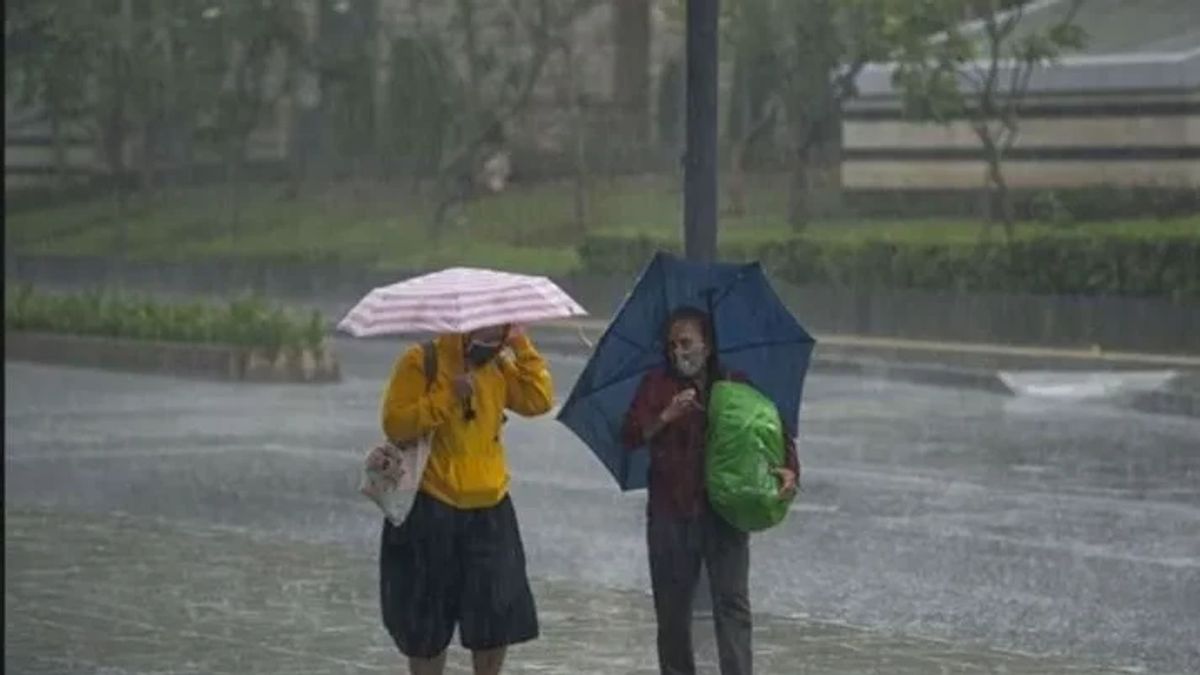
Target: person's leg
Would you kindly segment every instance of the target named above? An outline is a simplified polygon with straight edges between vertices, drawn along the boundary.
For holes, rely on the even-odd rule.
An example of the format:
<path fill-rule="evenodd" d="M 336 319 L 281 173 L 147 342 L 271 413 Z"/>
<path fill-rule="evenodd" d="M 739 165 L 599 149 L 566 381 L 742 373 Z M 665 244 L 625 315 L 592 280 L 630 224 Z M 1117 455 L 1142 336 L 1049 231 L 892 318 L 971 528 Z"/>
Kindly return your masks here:
<path fill-rule="evenodd" d="M 472 652 L 474 675 L 500 675 L 507 649 L 506 647 L 501 647 L 496 649 L 476 651 Z"/>
<path fill-rule="evenodd" d="M 472 511 L 466 520 L 461 542 L 464 583 L 459 591 L 461 608 L 460 635 L 463 647 L 473 652 L 477 673 L 498 673 L 505 656 L 506 647 L 538 638 L 539 628 L 535 603 L 527 575 L 526 562 L 515 511 L 511 499 L 507 497 L 494 507 Z"/>
<path fill-rule="evenodd" d="M 749 535 L 736 529 L 709 509 L 704 518 L 704 557 L 712 593 L 713 611 L 721 675 L 752 675 L 752 618 L 748 587 L 749 563 Z"/>
<path fill-rule="evenodd" d="M 692 675 L 696 672 L 691 630 L 692 618 L 692 603 L 701 563 L 701 555 L 695 531 L 698 524 L 695 520 L 677 519 L 651 515 L 647 525 L 647 535 L 652 587 L 657 625 L 657 642 L 660 672 L 664 675 Z"/>
<path fill-rule="evenodd" d="M 385 522 L 382 535 L 380 558 L 380 595 L 383 623 L 401 653 L 410 659 L 410 669 L 415 673 L 440 673 L 459 613 L 457 588 L 462 586 L 453 537 L 444 536 L 454 527 L 453 510 L 424 494 L 418 494 L 406 520 L 399 528 Z"/>
<path fill-rule="evenodd" d="M 444 671 L 447 655 L 445 650 L 439 655 L 432 658 L 409 658 L 409 669 L 411 675 L 442 675 Z"/>

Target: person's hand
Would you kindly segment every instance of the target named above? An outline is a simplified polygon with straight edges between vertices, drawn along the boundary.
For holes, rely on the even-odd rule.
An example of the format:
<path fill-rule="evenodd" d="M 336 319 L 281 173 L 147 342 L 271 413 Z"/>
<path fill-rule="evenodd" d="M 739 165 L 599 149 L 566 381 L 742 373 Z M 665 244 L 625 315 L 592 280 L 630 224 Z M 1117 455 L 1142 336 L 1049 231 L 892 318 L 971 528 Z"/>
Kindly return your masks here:
<path fill-rule="evenodd" d="M 366 461 L 368 469 L 376 471 L 385 472 L 389 469 L 391 461 L 385 446 L 377 446 L 369 452 Z"/>
<path fill-rule="evenodd" d="M 367 457 L 367 467 L 369 471 L 373 471 L 389 480 L 398 481 L 404 476 L 404 464 L 401 458 L 395 455 L 396 449 L 393 445 L 380 445 L 371 450 Z"/>
<path fill-rule="evenodd" d="M 780 480 L 781 485 L 779 494 L 781 498 L 789 499 L 795 495 L 798 483 L 798 477 L 797 473 L 788 468 L 778 468 L 773 471 Z"/>
<path fill-rule="evenodd" d="M 660 416 L 660 421 L 665 425 L 670 424 L 692 411 L 703 411 L 704 407 L 699 401 L 697 391 L 693 388 L 689 388 L 675 395 L 670 403 Z"/>
<path fill-rule="evenodd" d="M 469 400 L 474 395 L 474 385 L 472 376 L 468 373 L 464 373 L 453 379 L 452 387 L 455 394 L 460 400 Z"/>

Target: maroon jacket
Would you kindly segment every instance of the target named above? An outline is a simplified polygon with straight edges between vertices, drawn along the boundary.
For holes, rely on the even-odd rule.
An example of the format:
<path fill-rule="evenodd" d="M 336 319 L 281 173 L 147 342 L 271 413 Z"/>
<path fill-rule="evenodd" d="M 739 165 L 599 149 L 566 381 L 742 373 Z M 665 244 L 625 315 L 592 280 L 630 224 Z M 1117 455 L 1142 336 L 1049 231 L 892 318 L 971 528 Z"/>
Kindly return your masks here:
<path fill-rule="evenodd" d="M 705 411 L 693 410 L 660 431 L 650 442 L 649 497 L 648 512 L 655 515 L 688 518 L 702 514 L 705 499 L 704 458 L 707 430 L 707 415 Z M 640 384 L 625 420 L 622 431 L 622 441 L 627 450 L 634 450 L 644 445 L 644 431 L 653 426 L 676 394 L 692 386 L 690 382 L 680 379 L 666 369 L 658 369 L 647 374 Z M 799 474 L 799 465 L 794 441 L 785 429 L 786 466 Z M 750 384 L 744 374 L 736 372 L 727 375 L 725 379 Z"/>

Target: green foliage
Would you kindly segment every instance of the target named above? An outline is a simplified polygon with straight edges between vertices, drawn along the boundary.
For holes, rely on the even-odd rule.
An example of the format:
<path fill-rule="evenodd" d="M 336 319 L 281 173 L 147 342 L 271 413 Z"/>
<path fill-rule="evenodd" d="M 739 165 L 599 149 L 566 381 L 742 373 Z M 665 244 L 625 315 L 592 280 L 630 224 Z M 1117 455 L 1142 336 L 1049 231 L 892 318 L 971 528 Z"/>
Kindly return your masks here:
<path fill-rule="evenodd" d="M 965 238 L 930 237 L 884 237 L 876 230 L 864 236 L 782 236 L 774 240 L 741 238 L 721 242 L 721 258 L 738 261 L 760 260 L 768 270 L 783 280 L 798 284 L 831 284 L 839 286 L 909 288 L 942 291 L 1155 296 L 1175 298 L 1200 298 L 1200 222 L 1173 232 L 1138 233 L 1136 229 L 1048 229 L 1029 226 L 1010 244 L 987 244 Z M 677 240 L 641 235 L 593 234 L 580 243 L 579 253 L 585 272 L 603 275 L 630 274 L 640 269 L 656 250 L 680 251 Z"/>
<path fill-rule="evenodd" d="M 1003 3 L 996 0 L 981 2 L 974 0 L 925 0 L 913 3 L 913 10 L 904 21 L 912 25 L 898 28 L 900 33 L 909 36 L 897 54 L 893 82 L 902 93 L 905 111 L 915 118 L 947 123 L 955 119 L 968 120 L 981 145 L 988 167 L 986 188 L 989 219 L 1002 221 L 1007 236 L 1011 238 L 1015 211 L 1002 167 L 1007 153 L 1016 143 L 1019 131 L 1020 108 L 1035 69 L 1056 61 L 1065 51 L 1081 47 L 1087 37 L 1074 20 L 1083 0 L 1063 0 L 1063 14 L 1049 27 L 1026 26 L 1024 19 L 1028 2 Z M 936 30 L 936 37 L 913 38 L 919 30 L 929 37 Z M 965 17 L 976 18 L 976 22 L 964 22 Z"/>
<path fill-rule="evenodd" d="M 1107 221 L 1132 218 L 1147 217 L 1163 220 L 1200 213 L 1200 188 L 1186 187 L 1173 187 L 1099 185 L 1094 187 L 1038 191 L 1031 201 L 1029 215 L 1036 220 L 1061 225 L 1085 221 Z"/>
<path fill-rule="evenodd" d="M 106 256 L 121 227 L 128 233 L 122 253 L 135 262 L 237 263 L 266 266 L 314 265 L 327 270 L 332 267 L 422 270 L 459 265 L 480 266 L 551 275 L 569 274 L 580 267 L 581 252 L 591 263 L 609 258 L 601 249 L 611 237 L 649 241 L 631 255 L 619 254 L 612 264 L 618 270 L 636 270 L 660 241 L 677 248 L 681 210 L 677 186 L 665 181 L 625 180 L 598 184 L 592 193 L 594 219 L 588 240 L 572 223 L 570 191 L 559 184 L 516 189 L 471 203 L 467 214 L 472 226 L 433 241 L 427 233 L 424 219 L 431 205 L 417 197 L 405 196 L 405 210 L 397 212 L 393 187 L 351 193 L 349 186 L 307 191 L 292 201 L 279 199 L 283 186 L 257 185 L 248 188 L 243 231 L 234 239 L 222 225 L 223 205 L 219 188 L 171 191 L 167 200 L 115 219 L 107 202 L 78 203 L 8 214 L 5 225 L 10 244 L 18 256 Z M 1132 237 L 1175 239 L 1200 233 L 1200 191 L 1189 189 L 1108 188 L 1052 191 L 1064 215 L 1059 224 L 1063 236 Z M 855 242 L 868 239 L 937 245 L 974 244 L 979 237 L 979 222 L 968 217 L 930 219 L 933 196 L 857 195 L 853 208 L 887 216 L 813 221 L 806 236 L 815 242 Z M 772 182 L 750 181 L 746 215 L 723 217 L 720 235 L 723 254 L 730 258 L 771 260 L 790 254 L 764 245 L 790 239 L 791 229 L 782 215 L 783 190 Z M 1052 229 L 1039 222 L 1022 222 L 1016 226 L 1016 239 L 1042 236 Z M 1021 205 L 1023 218 L 1042 212 L 1033 212 Z M 961 212 L 951 205 L 941 211 Z"/>
<path fill-rule="evenodd" d="M 414 175 L 429 175 L 438 169 L 452 118 L 454 106 L 463 96 L 461 83 L 440 41 L 434 35 L 398 39 L 393 43 L 389 87 L 392 121 L 387 127 L 384 143 L 390 155 L 406 158 Z"/>
<path fill-rule="evenodd" d="M 890 29 L 897 38 L 899 62 L 892 77 L 902 96 L 905 109 L 912 117 L 943 122 L 965 115 L 967 108 L 967 93 L 960 88 L 960 71 L 968 68 L 972 60 L 980 56 L 975 43 L 963 31 L 955 29 L 964 21 L 969 5 L 967 0 L 929 0 L 913 3 L 910 13 L 894 16 Z"/>
<path fill-rule="evenodd" d="M 1039 222 L 1054 225 L 1067 225 L 1074 222 L 1075 217 L 1065 203 L 1062 197 L 1056 190 L 1044 190 L 1036 193 L 1029 202 L 1030 215 Z"/>
<path fill-rule="evenodd" d="M 66 0 L 17 0 L 6 5 L 5 42 L 6 95 L 11 94 L 24 106 L 46 103 L 49 113 L 59 115 L 65 120 L 75 119 L 89 111 L 86 96 L 87 76 L 98 55 L 102 36 L 94 22 L 77 10 L 77 3 Z"/>
<path fill-rule="evenodd" d="M 211 131 L 218 141 L 240 143 L 262 120 L 268 112 L 270 104 L 284 93 L 282 86 L 272 87 L 269 71 L 272 59 L 279 53 L 293 55 L 301 52 L 303 41 L 303 24 L 301 16 L 291 0 L 261 0 L 257 2 L 233 2 L 228 0 L 220 5 L 220 12 L 209 14 L 211 22 L 209 48 L 216 48 L 224 79 L 215 92 Z"/>
<path fill-rule="evenodd" d="M 726 5 L 725 33 L 744 81 L 734 83 L 731 128 L 750 126 L 763 113 L 769 99 L 777 97 L 787 112 L 791 124 L 819 128 L 831 112 L 831 103 L 853 95 L 851 81 L 863 64 L 886 59 L 896 46 L 895 15 L 909 11 L 904 3 L 890 0 L 738 0 Z M 736 117 L 747 117 L 739 123 Z"/>
<path fill-rule="evenodd" d="M 5 330 L 49 332 L 143 340 L 209 344 L 224 344 L 264 349 L 271 353 L 295 349 L 318 349 L 324 343 L 325 325 L 320 313 L 314 313 L 306 319 L 292 315 L 255 297 L 238 298 L 223 306 L 196 302 L 170 304 L 145 298 L 127 297 L 99 292 L 76 294 L 50 294 L 38 292 L 28 285 L 6 292 L 5 315 Z"/>

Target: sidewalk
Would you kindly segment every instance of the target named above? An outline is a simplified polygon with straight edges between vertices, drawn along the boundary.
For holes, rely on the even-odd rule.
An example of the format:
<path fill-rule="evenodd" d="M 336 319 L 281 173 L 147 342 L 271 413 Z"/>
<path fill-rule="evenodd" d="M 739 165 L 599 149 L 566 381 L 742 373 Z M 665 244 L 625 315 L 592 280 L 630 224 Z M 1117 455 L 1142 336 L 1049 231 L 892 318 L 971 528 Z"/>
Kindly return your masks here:
<path fill-rule="evenodd" d="M 130 517 L 5 511 L 5 671 L 19 673 L 159 673 L 221 675 L 403 672 L 400 660 L 378 619 L 374 551 L 353 551 L 331 546 L 268 539 L 260 534 L 192 527 Z M 887 675 L 990 672 L 1014 674 L 1116 673 L 1088 665 L 911 637 L 871 632 L 804 619 L 758 616 L 755 628 L 756 671 L 767 675 L 877 673 Z M 643 594 L 577 587 L 561 582 L 537 582 L 542 638 L 512 650 L 505 673 L 584 675 L 654 674 L 653 623 L 649 598 Z M 698 624 L 696 638 L 703 674 L 716 674 L 711 626 Z M 454 646 L 448 673 L 470 673 L 464 652 Z"/>

